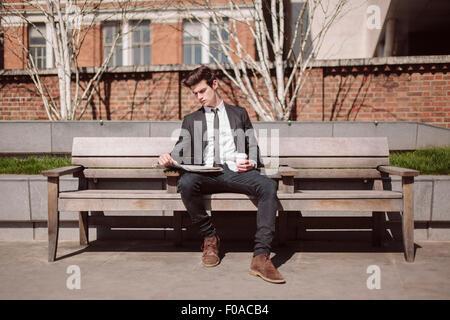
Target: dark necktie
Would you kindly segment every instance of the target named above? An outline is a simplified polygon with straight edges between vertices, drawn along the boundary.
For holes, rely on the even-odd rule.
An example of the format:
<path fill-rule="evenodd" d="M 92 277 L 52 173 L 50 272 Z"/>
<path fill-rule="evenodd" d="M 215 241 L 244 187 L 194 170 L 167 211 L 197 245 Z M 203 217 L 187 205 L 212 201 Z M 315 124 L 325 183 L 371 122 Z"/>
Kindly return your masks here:
<path fill-rule="evenodd" d="M 219 135 L 219 121 L 218 110 L 216 109 L 212 109 L 212 111 L 214 114 L 214 166 L 216 166 L 220 164 L 220 154 Z"/>

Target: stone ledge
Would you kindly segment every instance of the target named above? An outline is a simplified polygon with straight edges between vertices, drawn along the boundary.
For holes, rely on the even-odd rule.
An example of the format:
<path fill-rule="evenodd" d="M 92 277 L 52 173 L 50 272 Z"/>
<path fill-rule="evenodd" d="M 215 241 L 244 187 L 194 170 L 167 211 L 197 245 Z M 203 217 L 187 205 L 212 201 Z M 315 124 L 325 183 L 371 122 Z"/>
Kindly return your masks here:
<path fill-rule="evenodd" d="M 429 56 L 403 56 L 381 57 L 376 57 L 360 59 L 346 59 L 324 60 L 315 60 L 311 62 L 310 66 L 314 68 L 329 67 L 356 66 L 370 66 L 393 65 L 429 64 L 443 64 L 450 63 L 450 55 L 431 55 Z M 105 71 L 105 74 L 112 73 L 133 73 L 156 72 L 185 72 L 193 70 L 201 65 L 175 64 L 165 64 L 163 65 L 133 66 L 125 66 L 110 68 Z M 29 74 L 24 70 L 9 69 L 5 70 L 0 70 L 0 76 L 23 76 Z M 40 74 L 45 75 L 57 75 L 57 69 L 53 68 L 51 69 L 44 69 L 40 71 Z M 99 67 L 82 67 L 80 71 L 83 73 L 96 73 Z M 219 70 L 218 66 L 215 64 L 206 64 L 212 69 Z M 227 68 L 232 69 L 229 64 L 224 64 Z"/>
<path fill-rule="evenodd" d="M 13 120 L 0 120 L 0 155 L 49 154 L 70 154 L 72 147 L 72 138 L 83 132 L 82 136 L 101 137 L 115 136 L 120 137 L 170 137 L 175 134 L 174 144 L 182 121 L 102 121 L 94 120 L 72 121 L 57 121 L 41 120 L 37 121 Z M 431 147 L 440 147 L 450 145 L 450 128 L 439 127 L 431 124 L 416 122 L 385 122 L 381 121 L 361 122 L 343 122 L 339 121 L 317 122 L 289 121 L 285 122 L 279 121 L 254 121 L 253 124 L 258 137 L 259 130 L 266 130 L 266 134 L 271 135 L 273 130 L 278 130 L 279 137 L 387 137 L 390 150 L 413 150 Z"/>

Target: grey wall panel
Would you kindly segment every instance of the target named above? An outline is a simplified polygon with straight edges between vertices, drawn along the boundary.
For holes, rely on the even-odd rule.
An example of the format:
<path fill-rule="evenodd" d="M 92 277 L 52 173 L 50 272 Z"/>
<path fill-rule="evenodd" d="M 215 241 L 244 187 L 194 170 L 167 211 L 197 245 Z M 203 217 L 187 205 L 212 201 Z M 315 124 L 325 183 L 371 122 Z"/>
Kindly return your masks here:
<path fill-rule="evenodd" d="M 37 121 L 33 122 L 29 121 L 0 121 L 0 153 L 51 153 L 51 122 L 43 122 Z"/>
<path fill-rule="evenodd" d="M 102 122 L 96 121 L 69 121 L 67 122 L 56 122 L 52 123 L 52 152 L 57 153 L 63 152 L 64 153 L 71 152 L 73 137 L 147 137 L 149 133 L 150 122 L 124 122 L 106 121 Z"/>

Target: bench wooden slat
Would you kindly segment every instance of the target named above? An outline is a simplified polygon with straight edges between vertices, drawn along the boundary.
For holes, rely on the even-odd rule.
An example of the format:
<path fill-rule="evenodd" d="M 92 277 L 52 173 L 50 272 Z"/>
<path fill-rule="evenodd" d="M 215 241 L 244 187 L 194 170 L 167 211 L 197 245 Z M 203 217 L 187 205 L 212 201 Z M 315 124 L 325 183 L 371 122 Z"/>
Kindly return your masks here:
<path fill-rule="evenodd" d="M 375 169 L 347 169 L 297 169 L 298 172 L 295 178 L 303 178 L 303 179 L 307 178 L 330 179 L 339 179 L 362 178 L 380 178 L 381 176 L 380 172 Z"/>
<path fill-rule="evenodd" d="M 348 156 L 361 157 L 372 157 L 389 156 L 387 137 L 281 137 L 279 145 L 272 146 L 269 142 L 266 148 L 262 148 L 262 152 L 268 151 L 266 155 L 277 153 L 282 156 L 305 157 L 303 156 L 325 157 L 329 156 L 336 157 L 344 157 Z M 152 156 L 157 157 L 162 153 L 171 151 L 176 141 L 169 137 L 75 137 L 73 141 L 72 156 L 91 156 L 95 157 L 124 156 L 130 157 L 135 156 Z M 276 152 L 270 148 L 277 148 Z"/>
<path fill-rule="evenodd" d="M 163 179 L 167 177 L 164 173 L 164 169 L 85 169 L 84 174 L 86 178 L 149 178 L 154 179 L 159 178 Z"/>
<path fill-rule="evenodd" d="M 278 146 L 268 144 L 266 148 L 262 148 L 263 156 L 272 155 L 278 155 L 282 157 L 349 157 L 385 157 L 389 156 L 389 149 L 386 137 L 364 138 L 366 137 L 344 137 L 340 138 L 320 137 L 282 137 Z M 73 141 L 72 156 L 77 157 L 105 157 L 118 156 L 133 157 L 137 156 L 156 157 L 165 152 L 170 152 L 175 144 L 175 140 L 168 137 L 103 137 L 99 138 L 93 137 L 76 137 Z"/>
<path fill-rule="evenodd" d="M 401 192 L 392 191 L 364 190 L 297 190 L 294 194 L 278 192 L 279 199 L 402 199 Z M 162 190 L 104 190 L 92 189 L 86 190 L 67 192 L 60 192 L 60 198 L 65 199 L 152 199 L 181 199 L 180 193 L 169 193 Z M 219 194 L 205 195 L 202 198 L 215 200 L 226 199 L 251 199 L 253 198 L 245 194 L 231 193 L 217 193 Z"/>
<path fill-rule="evenodd" d="M 162 210 L 185 211 L 185 207 L 181 199 L 165 199 L 161 198 L 153 199 L 128 199 L 124 198 L 100 199 L 74 199 L 60 198 L 58 201 L 58 208 L 62 211 L 78 211 L 82 210 L 97 211 L 141 211 Z M 285 199 L 281 198 L 279 204 L 279 210 L 284 211 L 295 211 L 308 210 L 313 211 L 317 210 L 322 211 L 403 211 L 403 203 L 402 199 L 303 199 L 299 198 L 293 199 Z M 252 199 L 225 199 L 218 199 L 213 201 L 210 199 L 205 199 L 205 207 L 207 210 L 226 211 L 257 211 L 257 205 L 256 200 Z"/>
<path fill-rule="evenodd" d="M 294 169 L 297 173 L 294 179 L 303 178 L 335 179 L 346 178 L 381 178 L 381 173 L 376 169 L 344 169 Z M 155 178 L 153 179 L 161 178 L 163 179 L 167 177 L 164 173 L 164 169 L 122 169 L 118 168 L 114 169 L 88 169 L 90 168 L 84 170 L 84 174 L 86 178 L 129 178 L 133 179 L 138 178 Z M 281 174 L 267 174 L 271 178 L 281 178 Z M 262 174 L 265 174 L 266 169 L 261 169 Z"/>
<path fill-rule="evenodd" d="M 280 158 L 277 160 L 272 160 L 269 158 L 263 158 L 263 162 L 266 167 L 276 167 L 279 165 L 285 165 L 294 168 L 376 168 L 381 165 L 389 165 L 389 157 L 374 157 L 370 158 L 366 157 L 314 157 L 294 158 L 290 157 L 288 158 Z"/>
<path fill-rule="evenodd" d="M 295 168 L 375 168 L 382 165 L 389 165 L 389 158 L 280 158 L 277 160 L 272 160 L 267 158 L 263 158 L 263 162 L 267 168 L 276 167 L 279 165 L 286 165 Z M 89 168 L 157 168 L 157 158 L 143 157 L 72 157 L 72 165 L 80 165 Z"/>
<path fill-rule="evenodd" d="M 72 165 L 81 165 L 87 168 L 157 168 L 158 163 L 157 158 L 149 157 L 72 157 Z"/>
<path fill-rule="evenodd" d="M 171 151 L 174 146 L 176 141 L 171 139 L 170 137 L 77 137 L 73 138 L 72 157 L 86 156 L 93 157 L 111 157 L 124 156 L 131 157 L 135 156 L 156 157 L 163 153 Z"/>
<path fill-rule="evenodd" d="M 309 157 L 344 157 L 348 156 L 357 157 L 372 157 L 389 156 L 388 142 L 386 137 L 285 137 L 280 138 L 279 153 L 280 156 L 302 157 Z M 268 154 L 274 154 L 274 151 L 268 151 Z"/>

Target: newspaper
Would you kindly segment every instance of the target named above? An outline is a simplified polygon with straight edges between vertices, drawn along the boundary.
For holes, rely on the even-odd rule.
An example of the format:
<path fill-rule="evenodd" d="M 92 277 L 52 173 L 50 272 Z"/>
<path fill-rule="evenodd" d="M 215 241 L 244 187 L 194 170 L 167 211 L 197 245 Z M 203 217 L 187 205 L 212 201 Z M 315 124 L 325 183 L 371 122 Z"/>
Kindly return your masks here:
<path fill-rule="evenodd" d="M 172 166 L 171 164 L 170 167 L 183 170 L 190 172 L 206 173 L 213 172 L 219 172 L 223 171 L 223 167 L 210 167 L 203 165 L 182 165 L 177 162 L 178 161 L 173 160 Z"/>

